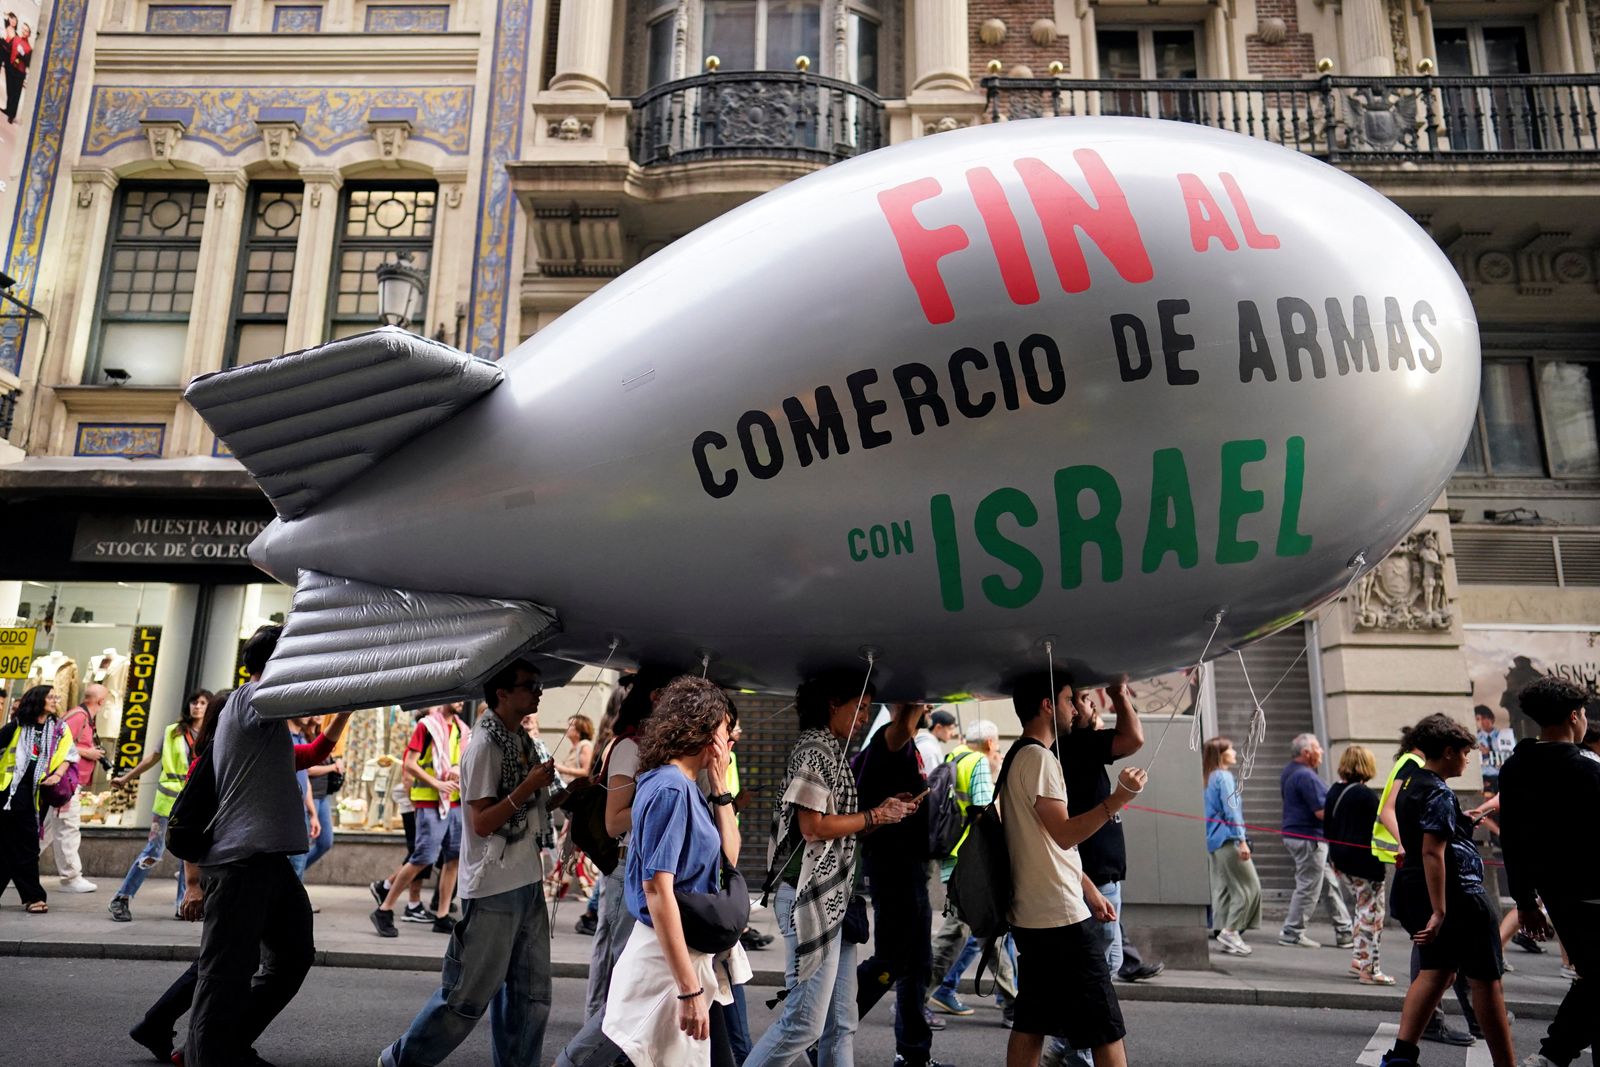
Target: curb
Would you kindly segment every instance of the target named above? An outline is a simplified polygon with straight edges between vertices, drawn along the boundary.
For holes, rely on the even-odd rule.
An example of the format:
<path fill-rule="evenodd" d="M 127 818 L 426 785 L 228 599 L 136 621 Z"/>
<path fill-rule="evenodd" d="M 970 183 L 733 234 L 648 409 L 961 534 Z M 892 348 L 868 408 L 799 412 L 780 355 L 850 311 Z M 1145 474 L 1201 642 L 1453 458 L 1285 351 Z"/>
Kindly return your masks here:
<path fill-rule="evenodd" d="M 1346 992 L 1275 987 L 1250 987 L 1157 981 L 1115 984 L 1119 1000 L 1137 1002 L 1374 1011 L 1398 1015 L 1404 1000 L 1404 992 Z M 100 959 L 112 960 L 190 962 L 198 956 L 198 947 L 188 945 L 130 944 L 107 945 L 103 943 L 0 940 L 0 957 Z M 314 965 L 337 968 L 435 972 L 442 963 L 439 955 L 330 950 L 317 950 Z M 1517 1016 L 1532 1020 L 1553 1020 L 1558 1003 L 1508 997 L 1506 1004 Z M 589 970 L 587 962 L 552 961 L 553 978 L 586 978 Z M 750 984 L 770 988 L 782 986 L 784 975 L 780 969 L 756 969 Z"/>

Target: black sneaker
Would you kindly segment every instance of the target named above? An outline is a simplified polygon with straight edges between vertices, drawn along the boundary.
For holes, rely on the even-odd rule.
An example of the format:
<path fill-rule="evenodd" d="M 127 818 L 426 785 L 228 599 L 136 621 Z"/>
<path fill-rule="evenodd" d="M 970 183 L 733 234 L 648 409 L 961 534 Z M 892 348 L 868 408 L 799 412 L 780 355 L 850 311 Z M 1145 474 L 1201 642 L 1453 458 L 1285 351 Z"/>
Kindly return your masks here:
<path fill-rule="evenodd" d="M 432 923 L 439 917 L 429 910 L 419 902 L 406 905 L 400 921 L 415 923 Z"/>
<path fill-rule="evenodd" d="M 772 935 L 765 934 L 748 927 L 741 933 L 740 942 L 747 950 L 763 950 L 775 940 Z"/>
<path fill-rule="evenodd" d="M 1461 1047 L 1470 1047 L 1475 1043 L 1475 1039 L 1469 1032 L 1455 1028 L 1443 1020 L 1439 1015 L 1435 1015 L 1422 1032 L 1420 1040 Z"/>
<path fill-rule="evenodd" d="M 594 912 L 584 911 L 576 922 L 574 928 L 576 933 L 587 936 L 593 936 L 597 929 L 597 916 Z"/>
<path fill-rule="evenodd" d="M 437 933 L 446 934 L 451 934 L 457 921 L 447 915 L 441 915 L 434 920 L 432 927 L 433 932 Z"/>
<path fill-rule="evenodd" d="M 132 920 L 128 899 L 123 897 L 113 897 L 108 906 L 108 911 L 113 921 L 125 923 Z"/>
<path fill-rule="evenodd" d="M 173 1054 L 173 1042 L 174 1032 L 170 1030 L 162 1031 L 148 1026 L 142 1021 L 127 1032 L 129 1037 L 142 1047 L 146 1048 L 158 1061 L 165 1063 L 170 1062 Z"/>
<path fill-rule="evenodd" d="M 379 908 L 373 911 L 369 917 L 375 929 L 380 936 L 387 938 L 395 938 L 399 936 L 398 931 L 394 923 L 393 911 Z"/>
<path fill-rule="evenodd" d="M 369 889 L 377 905 L 381 908 L 387 898 L 388 884 L 386 880 L 377 880 L 369 883 Z"/>
<path fill-rule="evenodd" d="M 1525 951 L 1534 954 L 1542 954 L 1546 951 L 1543 946 L 1525 933 L 1519 930 L 1512 936 L 1511 942 Z"/>
<path fill-rule="evenodd" d="M 1164 972 L 1165 966 L 1163 962 L 1159 962 L 1152 964 L 1143 964 L 1136 968 L 1123 969 L 1118 972 L 1118 978 L 1125 982 L 1134 983 L 1155 978 Z"/>

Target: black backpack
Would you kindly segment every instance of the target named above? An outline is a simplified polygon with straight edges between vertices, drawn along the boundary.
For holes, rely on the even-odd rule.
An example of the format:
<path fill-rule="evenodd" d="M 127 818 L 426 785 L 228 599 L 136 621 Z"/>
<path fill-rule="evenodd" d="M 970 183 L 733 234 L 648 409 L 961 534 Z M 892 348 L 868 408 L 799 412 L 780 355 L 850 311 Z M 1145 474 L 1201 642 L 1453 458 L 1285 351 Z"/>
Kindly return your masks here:
<path fill-rule="evenodd" d="M 968 750 L 957 757 L 948 758 L 935 767 L 928 778 L 929 853 L 932 858 L 941 860 L 950 855 L 961 841 L 973 812 L 969 802 L 967 811 L 962 811 L 962 798 L 958 787 L 959 771 L 962 762 L 970 757 L 985 758 L 982 754 Z"/>
<path fill-rule="evenodd" d="M 1026 746 L 1041 744 L 1036 739 L 1021 737 L 1007 754 L 995 787 L 993 802 L 975 811 L 970 820 L 970 830 L 961 848 L 948 885 L 949 907 L 960 921 L 970 928 L 972 936 L 984 941 L 1002 937 L 1010 929 L 1007 916 L 1013 896 L 1013 877 L 999 803 L 1007 776 L 1016 755 Z"/>
<path fill-rule="evenodd" d="M 570 791 L 560 805 L 569 815 L 569 836 L 574 845 L 588 857 L 603 874 L 609 875 L 616 869 L 621 857 L 621 847 L 618 839 L 607 832 L 605 825 L 605 812 L 608 789 L 606 776 L 612 743 L 603 756 L 597 758 L 597 772 L 586 786 Z"/>
<path fill-rule="evenodd" d="M 213 826 L 219 810 L 219 800 L 212 757 L 214 744 L 206 747 L 197 760 L 169 813 L 166 840 L 167 850 L 180 860 L 192 863 L 202 862 L 211 848 Z"/>

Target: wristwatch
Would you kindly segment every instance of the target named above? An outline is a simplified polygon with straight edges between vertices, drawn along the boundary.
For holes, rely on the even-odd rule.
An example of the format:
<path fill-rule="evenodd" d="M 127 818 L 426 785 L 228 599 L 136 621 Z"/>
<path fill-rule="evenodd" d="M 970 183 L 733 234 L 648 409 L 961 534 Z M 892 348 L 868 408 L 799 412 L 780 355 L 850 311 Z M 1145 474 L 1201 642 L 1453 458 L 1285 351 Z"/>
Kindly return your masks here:
<path fill-rule="evenodd" d="M 725 806 L 733 804 L 735 799 L 733 794 L 729 792 L 725 792 L 721 794 L 714 795 L 709 798 L 710 803 L 714 805 Z"/>

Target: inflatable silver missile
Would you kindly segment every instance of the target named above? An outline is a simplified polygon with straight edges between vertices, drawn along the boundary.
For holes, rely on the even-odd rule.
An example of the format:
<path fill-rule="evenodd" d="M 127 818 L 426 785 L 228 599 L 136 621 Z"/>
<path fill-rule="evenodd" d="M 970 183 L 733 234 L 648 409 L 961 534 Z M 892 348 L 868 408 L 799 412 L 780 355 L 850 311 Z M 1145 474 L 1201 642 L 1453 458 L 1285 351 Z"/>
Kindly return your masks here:
<path fill-rule="evenodd" d="M 1008 675 L 1054 662 L 1083 680 L 1150 675 L 1195 661 L 1207 643 L 1215 656 L 1289 624 L 1348 586 L 1358 557 L 1373 565 L 1423 516 L 1458 460 L 1476 409 L 1480 347 L 1469 297 L 1439 249 L 1401 210 L 1355 179 L 1305 156 L 1256 140 L 1187 124 L 1108 118 L 1013 122 L 926 137 L 825 169 L 734 210 L 629 271 L 495 365 L 391 329 L 197 379 L 186 395 L 270 497 L 280 516 L 251 549 L 258 566 L 298 588 L 286 635 L 257 699 L 271 715 L 457 693 L 523 649 L 578 663 L 661 661 L 699 668 L 727 686 L 787 692 L 811 669 L 873 658 L 881 695 L 946 699 L 996 692 Z"/>

